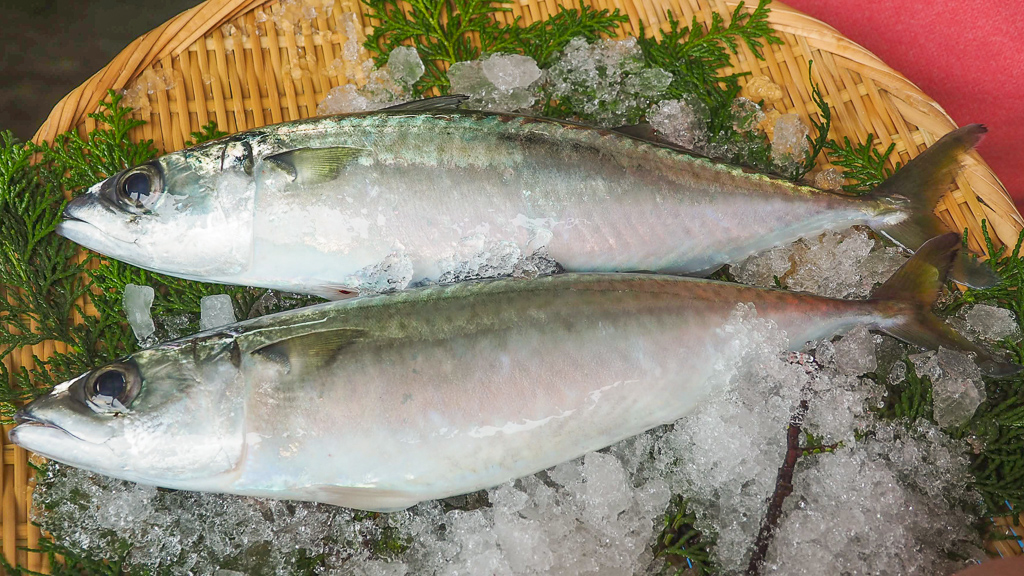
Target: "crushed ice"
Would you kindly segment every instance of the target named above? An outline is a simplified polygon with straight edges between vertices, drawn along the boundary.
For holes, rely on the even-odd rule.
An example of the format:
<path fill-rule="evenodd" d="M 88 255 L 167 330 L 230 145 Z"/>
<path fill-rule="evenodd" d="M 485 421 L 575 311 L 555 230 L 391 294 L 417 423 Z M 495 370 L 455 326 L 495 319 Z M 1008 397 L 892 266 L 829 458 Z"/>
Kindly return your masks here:
<path fill-rule="evenodd" d="M 464 94 L 470 97 L 466 105 L 468 108 L 500 111 L 515 111 L 530 108 L 540 96 L 538 82 L 542 74 L 540 69 L 532 58 L 522 55 L 497 53 L 476 61 L 454 63 L 447 73 L 451 83 L 451 94 Z"/>
<path fill-rule="evenodd" d="M 346 18 L 346 28 L 349 39 L 342 51 L 342 56 L 335 60 L 328 69 L 331 73 L 340 75 L 346 83 L 331 89 L 317 107 L 317 115 L 345 114 L 375 110 L 408 101 L 412 98 L 413 91 L 412 86 L 424 75 L 425 67 L 415 48 L 403 46 L 393 49 L 386 64 L 381 69 L 375 69 L 366 51 L 358 41 L 358 35 L 355 23 Z"/>
<path fill-rule="evenodd" d="M 781 285 L 790 290 L 802 291 L 835 298 L 866 298 L 874 288 L 886 280 L 908 259 L 898 248 L 883 247 L 880 241 L 874 240 L 862 229 L 852 228 L 841 232 L 827 232 L 815 238 L 804 238 L 790 245 L 781 246 L 750 257 L 730 268 L 739 282 L 766 287 Z"/>
<path fill-rule="evenodd" d="M 583 38 L 574 38 L 558 56 L 552 66 L 546 70 L 548 95 L 573 112 L 593 119 L 598 125 L 612 127 L 635 122 L 654 103 L 660 100 L 673 78 L 672 74 L 659 68 L 645 68 L 640 47 L 634 37 L 621 40 L 603 39 L 590 44 Z"/>
<path fill-rule="evenodd" d="M 930 351 L 910 356 L 918 376 L 928 376 L 932 384 L 933 410 L 935 419 L 939 426 L 943 428 L 958 426 L 970 420 L 978 406 L 985 400 L 986 396 L 981 372 L 971 356 L 954 350 L 941 348 L 937 351 Z"/>
<path fill-rule="evenodd" d="M 993 342 L 1006 338 L 1019 336 L 1020 330 L 1016 319 L 1012 311 L 1005 309 L 983 304 L 976 304 L 964 315 L 965 323 L 964 328 L 968 333 L 986 341 Z"/>

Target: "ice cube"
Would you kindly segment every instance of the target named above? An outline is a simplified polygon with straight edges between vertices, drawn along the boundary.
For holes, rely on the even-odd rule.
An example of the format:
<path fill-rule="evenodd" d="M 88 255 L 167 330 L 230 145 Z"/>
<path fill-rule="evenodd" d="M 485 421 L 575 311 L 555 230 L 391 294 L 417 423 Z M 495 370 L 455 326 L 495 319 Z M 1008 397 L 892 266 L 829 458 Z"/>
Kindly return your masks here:
<path fill-rule="evenodd" d="M 786 245 L 752 256 L 730 267 L 730 271 L 738 282 L 764 287 L 776 287 L 776 279 L 782 279 L 788 274 L 793 266 L 791 260 L 793 252 L 792 246 Z"/>
<path fill-rule="evenodd" d="M 401 46 L 392 50 L 387 61 L 387 68 L 392 79 L 397 83 L 409 88 L 422 77 L 425 71 L 424 65 L 416 49 L 408 46 Z"/>
<path fill-rule="evenodd" d="M 1019 335 L 1019 328 L 1012 311 L 984 304 L 976 304 L 966 315 L 966 320 L 969 326 L 985 340 L 995 341 L 1014 336 Z"/>
<path fill-rule="evenodd" d="M 485 78 L 499 91 L 511 91 L 516 88 L 526 88 L 540 78 L 542 72 L 534 60 L 527 56 L 515 54 L 499 54 L 492 55 L 481 62 L 481 70 Z"/>
<path fill-rule="evenodd" d="M 652 127 L 663 137 L 672 142 L 689 149 L 698 150 L 705 144 L 707 137 L 706 118 L 697 104 L 692 104 L 684 100 L 664 100 L 652 106 L 647 114 L 647 118 Z"/>
<path fill-rule="evenodd" d="M 932 384 L 933 414 L 938 425 L 943 428 L 958 426 L 970 420 L 979 405 L 985 400 L 986 396 L 980 370 L 970 355 L 944 348 L 910 356 L 918 376 L 928 376 Z"/>
<path fill-rule="evenodd" d="M 773 161 L 777 166 L 784 167 L 803 163 L 810 149 L 807 138 L 810 132 L 808 127 L 803 121 L 798 114 L 783 114 L 776 121 L 774 125 L 774 136 L 771 147 Z"/>
<path fill-rule="evenodd" d="M 368 98 L 359 93 L 355 85 L 350 84 L 346 84 L 331 89 L 317 107 L 317 114 L 322 116 L 324 115 L 347 114 L 371 110 L 375 108 Z"/>
<path fill-rule="evenodd" d="M 754 76 L 749 78 L 743 90 L 752 101 L 757 102 L 763 100 L 766 104 L 782 100 L 784 96 L 782 88 L 776 84 L 767 76 Z"/>
<path fill-rule="evenodd" d="M 450 84 L 450 93 L 463 94 L 473 97 L 482 97 L 489 94 L 494 87 L 484 74 L 480 61 L 467 61 L 453 63 L 449 68 L 447 74 Z"/>
<path fill-rule="evenodd" d="M 153 287 L 130 284 L 126 284 L 123 295 L 122 304 L 130 325 L 137 340 L 141 343 L 154 334 L 155 326 L 150 311 L 155 295 Z"/>
<path fill-rule="evenodd" d="M 829 168 L 818 172 L 815 176 L 814 183 L 815 187 L 824 190 L 841 190 L 845 180 L 844 175 L 835 168 Z"/>
<path fill-rule="evenodd" d="M 207 330 L 234 323 L 236 320 L 233 304 L 233 300 L 230 295 L 224 294 L 220 294 L 203 297 L 200 302 L 201 309 L 200 326 L 200 330 Z"/>
<path fill-rule="evenodd" d="M 547 70 L 546 93 L 575 114 L 603 126 L 619 126 L 636 120 L 655 102 L 660 100 L 673 75 L 664 70 L 645 67 L 642 51 L 635 38 L 620 40 L 603 39 L 590 44 L 584 38 L 578 37 L 570 41 L 564 50 L 556 56 L 553 63 Z"/>
<path fill-rule="evenodd" d="M 541 72 L 532 58 L 520 55 L 496 53 L 482 60 L 456 63 L 449 68 L 448 75 L 451 86 L 451 93 L 470 95 L 469 106 L 481 109 L 501 111 L 515 111 L 530 107 L 539 95 L 535 82 L 541 77 Z"/>
<path fill-rule="evenodd" d="M 877 366 L 876 362 L 874 336 L 863 326 L 858 326 L 841 338 L 835 346 L 835 354 L 837 365 L 843 373 L 856 376 L 874 371 Z"/>
<path fill-rule="evenodd" d="M 745 98 L 737 98 L 732 101 L 731 110 L 733 117 L 733 128 L 739 132 L 747 132 L 755 130 L 761 122 L 765 120 L 765 115 L 761 108 L 757 103 Z"/>

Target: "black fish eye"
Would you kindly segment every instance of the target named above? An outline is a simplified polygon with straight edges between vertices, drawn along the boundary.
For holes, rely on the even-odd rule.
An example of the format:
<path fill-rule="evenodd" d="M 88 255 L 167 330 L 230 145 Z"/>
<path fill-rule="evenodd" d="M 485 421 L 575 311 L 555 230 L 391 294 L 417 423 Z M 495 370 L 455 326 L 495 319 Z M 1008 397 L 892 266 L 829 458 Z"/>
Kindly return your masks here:
<path fill-rule="evenodd" d="M 132 362 L 126 363 L 115 363 L 99 369 L 92 374 L 87 383 L 85 389 L 87 398 L 93 409 L 99 412 L 119 412 L 124 411 L 138 393 L 141 384 L 137 369 Z"/>
<path fill-rule="evenodd" d="M 122 396 L 127 387 L 127 382 L 123 373 L 116 369 L 112 369 L 102 373 L 94 380 L 93 387 L 94 395 L 112 398 L 118 398 Z"/>
<path fill-rule="evenodd" d="M 139 209 L 144 209 L 152 206 L 161 187 L 160 170 L 151 163 L 138 166 L 126 172 L 117 180 L 115 188 L 118 200 L 129 207 Z"/>
<path fill-rule="evenodd" d="M 127 198 L 141 202 L 143 196 L 149 196 L 150 192 L 150 180 L 149 176 L 141 172 L 137 172 L 129 175 L 125 178 L 124 187 Z"/>

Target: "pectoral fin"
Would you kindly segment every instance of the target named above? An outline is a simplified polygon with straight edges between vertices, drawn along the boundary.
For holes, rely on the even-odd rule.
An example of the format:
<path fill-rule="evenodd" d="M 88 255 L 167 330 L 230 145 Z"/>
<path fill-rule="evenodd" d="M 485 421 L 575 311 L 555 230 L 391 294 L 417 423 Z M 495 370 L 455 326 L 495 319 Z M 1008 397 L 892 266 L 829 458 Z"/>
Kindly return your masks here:
<path fill-rule="evenodd" d="M 301 185 L 314 185 L 329 182 L 337 178 L 345 167 L 367 151 L 363 148 L 349 147 L 330 147 L 328 148 L 301 148 L 269 156 L 263 159 L 264 162 L 284 172 L 290 180 Z"/>
<path fill-rule="evenodd" d="M 333 363 L 342 351 L 358 341 L 365 335 L 365 331 L 358 329 L 342 328 L 308 333 L 279 340 L 256 349 L 251 352 L 267 361 L 277 364 L 292 374 L 302 374 L 317 370 Z"/>

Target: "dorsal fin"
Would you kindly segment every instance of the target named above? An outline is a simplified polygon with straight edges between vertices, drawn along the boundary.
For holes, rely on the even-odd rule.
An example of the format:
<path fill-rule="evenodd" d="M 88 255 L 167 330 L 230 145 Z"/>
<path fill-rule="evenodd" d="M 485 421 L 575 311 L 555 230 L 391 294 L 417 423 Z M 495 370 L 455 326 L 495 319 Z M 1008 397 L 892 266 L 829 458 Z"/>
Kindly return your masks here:
<path fill-rule="evenodd" d="M 663 137 L 648 123 L 641 123 L 633 125 L 625 125 L 610 129 L 612 131 L 665 148 L 675 150 L 694 157 L 708 159 L 718 164 L 731 166 L 749 174 L 754 174 L 776 180 L 788 180 L 782 176 L 775 174 L 770 174 L 756 168 L 739 164 L 734 164 L 718 158 L 713 158 L 705 154 L 673 142 Z"/>
<path fill-rule="evenodd" d="M 703 158 L 709 158 L 708 156 L 694 150 L 673 142 L 665 138 L 658 133 L 650 123 L 640 123 L 633 125 L 625 125 L 613 128 L 610 130 L 640 140 L 666 148 L 669 148 L 686 154 L 692 156 Z M 721 162 L 719 159 L 715 162 Z"/>
<path fill-rule="evenodd" d="M 283 367 L 288 373 L 303 374 L 328 366 L 335 361 L 340 352 L 358 341 L 365 335 L 365 330 L 349 328 L 342 328 L 331 330 L 314 332 L 286 338 L 260 347 L 250 353 Z"/>
<path fill-rule="evenodd" d="M 663 142 L 672 144 L 659 136 L 651 124 L 645 122 L 632 125 L 624 125 L 612 128 L 612 130 L 638 139 L 661 143 Z"/>
<path fill-rule="evenodd" d="M 465 95 L 458 94 L 452 95 L 434 97 L 416 100 L 384 108 L 379 110 L 385 112 L 434 112 L 453 111 L 458 110 L 460 105 L 470 98 Z"/>
<path fill-rule="evenodd" d="M 312 185 L 325 183 L 336 179 L 344 167 L 353 161 L 367 150 L 361 148 L 338 146 L 321 148 L 299 148 L 265 157 L 263 161 L 268 163 L 283 171 L 290 180 L 301 185 Z"/>

